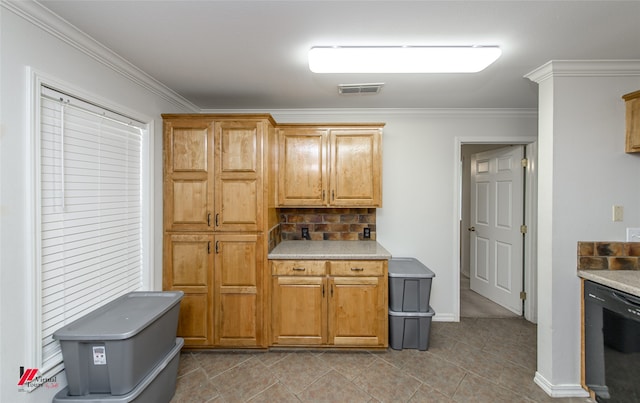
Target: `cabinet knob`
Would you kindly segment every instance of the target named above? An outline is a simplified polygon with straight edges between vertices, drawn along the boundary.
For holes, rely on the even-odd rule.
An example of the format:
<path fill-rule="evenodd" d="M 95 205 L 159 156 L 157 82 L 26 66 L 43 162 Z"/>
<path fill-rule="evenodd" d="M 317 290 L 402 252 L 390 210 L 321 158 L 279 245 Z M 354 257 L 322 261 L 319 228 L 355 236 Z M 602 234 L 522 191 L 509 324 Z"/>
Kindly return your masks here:
<path fill-rule="evenodd" d="M 304 271 L 307 269 L 304 267 L 293 267 L 292 270 L 297 271 Z"/>
<path fill-rule="evenodd" d="M 352 266 L 351 271 L 364 271 L 364 268 L 357 267 L 353 267 Z"/>

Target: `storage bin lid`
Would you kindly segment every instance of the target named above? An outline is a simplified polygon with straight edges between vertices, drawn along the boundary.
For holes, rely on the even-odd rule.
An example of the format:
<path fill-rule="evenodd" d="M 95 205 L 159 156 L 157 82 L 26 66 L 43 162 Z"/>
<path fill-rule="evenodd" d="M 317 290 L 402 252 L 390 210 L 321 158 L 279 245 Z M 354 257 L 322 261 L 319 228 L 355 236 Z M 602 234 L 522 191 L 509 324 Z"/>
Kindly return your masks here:
<path fill-rule="evenodd" d="M 431 306 L 429 306 L 429 308 L 428 312 L 407 312 L 401 311 L 403 312 L 389 310 L 388 312 L 390 316 L 412 318 L 431 317 L 435 315 L 435 312 Z"/>
<path fill-rule="evenodd" d="M 391 277 L 420 278 L 431 278 L 435 277 L 435 274 L 423 264 L 414 258 L 409 258 L 399 257 L 390 259 L 388 263 L 388 276 Z"/>
<path fill-rule="evenodd" d="M 137 334 L 180 302 L 184 294 L 182 291 L 166 291 L 164 292 L 131 292 L 116 299 L 61 328 L 53 333 L 53 338 L 59 340 L 122 340 L 130 338 Z"/>

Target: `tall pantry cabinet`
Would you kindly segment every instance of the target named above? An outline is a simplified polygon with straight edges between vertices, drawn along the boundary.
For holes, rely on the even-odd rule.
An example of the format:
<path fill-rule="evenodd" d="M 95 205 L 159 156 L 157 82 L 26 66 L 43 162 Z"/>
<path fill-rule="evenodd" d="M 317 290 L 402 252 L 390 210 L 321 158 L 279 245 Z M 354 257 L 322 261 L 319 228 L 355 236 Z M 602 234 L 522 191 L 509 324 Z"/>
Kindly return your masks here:
<path fill-rule="evenodd" d="M 163 115 L 164 127 L 164 224 L 163 289 L 184 291 L 178 327 L 178 336 L 184 338 L 186 347 L 267 347 L 266 326 L 263 319 L 269 278 L 265 278 L 267 222 L 269 204 L 268 174 L 268 154 L 275 137 L 274 123 L 270 115 L 218 115 L 202 114 L 186 115 Z"/>

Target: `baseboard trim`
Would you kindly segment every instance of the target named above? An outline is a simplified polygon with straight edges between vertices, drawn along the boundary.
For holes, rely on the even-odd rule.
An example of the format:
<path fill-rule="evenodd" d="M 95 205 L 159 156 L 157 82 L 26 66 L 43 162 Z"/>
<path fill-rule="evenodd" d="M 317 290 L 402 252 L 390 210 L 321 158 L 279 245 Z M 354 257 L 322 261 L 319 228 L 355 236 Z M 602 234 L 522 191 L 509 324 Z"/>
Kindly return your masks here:
<path fill-rule="evenodd" d="M 585 390 L 578 384 L 569 384 L 555 385 L 546 380 L 537 370 L 533 381 L 539 386 L 550 396 L 554 398 L 571 397 L 589 397 L 589 393 Z"/>
<path fill-rule="evenodd" d="M 436 322 L 457 322 L 455 315 L 449 313 L 439 314 L 438 315 L 437 311 L 433 317 L 433 321 Z"/>

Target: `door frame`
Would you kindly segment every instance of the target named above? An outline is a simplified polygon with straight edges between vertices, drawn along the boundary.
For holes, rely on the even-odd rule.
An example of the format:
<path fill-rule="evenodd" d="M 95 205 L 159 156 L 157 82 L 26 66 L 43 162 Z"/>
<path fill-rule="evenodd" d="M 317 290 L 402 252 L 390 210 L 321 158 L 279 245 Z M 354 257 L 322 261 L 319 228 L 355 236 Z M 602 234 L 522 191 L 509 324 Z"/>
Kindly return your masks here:
<path fill-rule="evenodd" d="M 521 144 L 525 145 L 528 164 L 525 176 L 525 222 L 527 226 L 527 232 L 525 236 L 524 277 L 525 286 L 524 290 L 527 296 L 524 306 L 524 318 L 532 323 L 537 323 L 537 184 L 537 137 L 530 136 L 524 137 L 506 137 L 456 137 L 454 153 L 454 215 L 455 219 L 453 224 L 454 244 L 454 274 L 453 293 L 455 297 L 454 302 L 454 321 L 460 321 L 460 276 L 461 218 L 462 201 L 461 196 L 462 186 L 461 179 L 462 175 L 461 168 L 462 145 L 467 144 Z"/>

